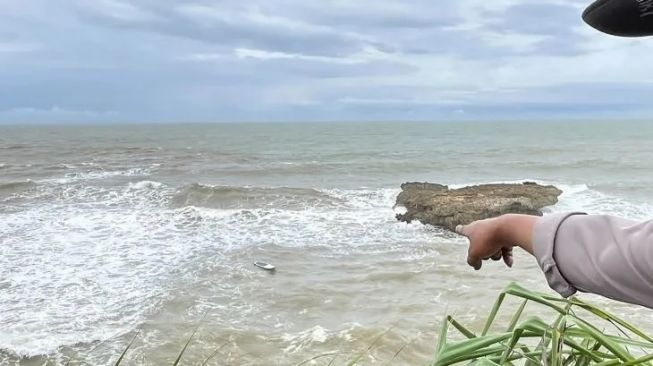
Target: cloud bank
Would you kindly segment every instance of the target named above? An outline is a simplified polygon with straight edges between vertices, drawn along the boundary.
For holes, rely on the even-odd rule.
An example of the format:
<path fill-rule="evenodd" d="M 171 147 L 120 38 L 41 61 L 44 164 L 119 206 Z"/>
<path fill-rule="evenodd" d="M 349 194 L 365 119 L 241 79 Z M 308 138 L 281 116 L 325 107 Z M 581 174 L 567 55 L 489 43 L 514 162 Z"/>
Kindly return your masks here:
<path fill-rule="evenodd" d="M 582 24 L 579 16 L 588 1 L 534 0 L 418 0 L 358 1 L 328 0 L 317 2 L 293 0 L 262 1 L 154 0 L 125 1 L 117 0 L 33 0 L 22 2 L 0 0 L 0 123 L 45 122 L 158 122 L 420 120 L 533 118 L 610 118 L 651 116 L 653 106 L 649 100 L 653 92 L 653 39 L 619 39 L 599 34 Z"/>

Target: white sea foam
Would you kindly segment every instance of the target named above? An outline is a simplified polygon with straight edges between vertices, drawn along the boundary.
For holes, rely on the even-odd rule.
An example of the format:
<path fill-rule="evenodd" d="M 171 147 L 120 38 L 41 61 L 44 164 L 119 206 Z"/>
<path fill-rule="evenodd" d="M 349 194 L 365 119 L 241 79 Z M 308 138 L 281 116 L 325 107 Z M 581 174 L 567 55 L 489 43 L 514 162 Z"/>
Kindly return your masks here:
<path fill-rule="evenodd" d="M 273 245 L 292 248 L 329 247 L 334 256 L 357 252 L 372 253 L 387 251 L 400 246 L 446 241 L 463 245 L 463 241 L 440 236 L 438 232 L 416 223 L 408 225 L 396 222 L 392 206 L 399 189 L 361 189 L 357 190 L 323 189 L 318 192 L 343 202 L 343 205 L 315 204 L 307 205 L 301 210 L 284 208 L 282 202 L 245 209 L 222 209 L 190 206 L 174 207 L 169 204 L 176 190 L 159 182 L 143 180 L 113 189 L 85 185 L 83 181 L 61 186 L 38 186 L 62 198 L 6 214 L 0 222 L 2 253 L 0 257 L 0 274 L 3 295 L 0 299 L 0 309 L 9 309 L 0 320 L 0 347 L 23 356 L 55 352 L 59 346 L 105 339 L 135 328 L 171 294 L 183 279 L 193 279 L 195 271 L 221 261 L 221 255 L 257 246 Z M 558 204 L 551 211 L 578 210 L 616 214 L 642 219 L 653 213 L 653 209 L 649 206 L 602 194 L 584 185 L 557 185 L 565 191 Z M 325 342 L 331 334 L 325 328 L 316 327 L 288 339 L 287 352 L 294 352 L 316 342 Z M 406 251 L 406 260 L 417 260 L 426 253 Z M 240 296 L 237 290 L 228 286 L 223 290 L 232 298 Z M 117 173 L 140 175 L 145 172 L 136 170 Z M 240 274 L 251 269 L 233 267 Z M 303 199 L 313 199 L 312 194 Z"/>
<path fill-rule="evenodd" d="M 92 197 L 95 201 L 77 205 L 55 202 L 4 215 L 1 225 L 3 254 L 0 258 L 0 277 L 8 284 L 0 298 L 0 309 L 12 309 L 0 323 L 0 347 L 21 355 L 43 354 L 55 351 L 59 346 L 102 339 L 132 329 L 165 293 L 165 286 L 161 285 L 173 270 L 193 252 L 193 247 L 178 245 L 179 234 L 173 228 L 178 219 L 176 215 L 156 209 L 148 197 L 130 195 L 128 191 L 106 192 L 88 187 L 81 189 L 70 187 L 72 197 L 81 200 Z M 135 200 L 136 204 L 131 209 L 126 205 Z"/>
<path fill-rule="evenodd" d="M 386 190 L 338 191 L 336 195 L 350 203 L 349 208 L 309 207 L 303 211 L 274 208 L 236 209 L 225 210 L 196 207 L 171 208 L 166 205 L 172 191 L 166 191 L 159 182 L 141 181 L 117 190 L 74 184 L 63 190 L 65 198 L 6 215 L 0 224 L 0 232 L 4 232 L 3 243 L 4 254 L 0 259 L 0 275 L 8 285 L 0 301 L 0 308 L 14 310 L 0 324 L 0 347 L 22 355 L 32 355 L 53 352 L 60 346 L 105 339 L 118 333 L 129 331 L 145 317 L 174 286 L 173 273 L 178 276 L 203 265 L 196 262 L 197 258 L 215 258 L 216 253 L 240 250 L 253 245 L 274 245 L 291 247 L 332 246 L 336 252 L 350 251 L 359 246 L 377 245 L 379 238 L 400 240 L 429 239 L 429 234 L 419 226 L 395 223 L 391 206 L 391 192 Z"/>
<path fill-rule="evenodd" d="M 546 185 L 554 185 L 563 191 L 558 203 L 554 207 L 546 208 L 544 212 L 581 211 L 593 214 L 606 214 L 617 215 L 634 219 L 647 219 L 653 217 L 653 205 L 646 202 L 633 202 L 623 198 L 605 194 L 591 188 L 586 184 L 571 184 L 552 181 L 547 181 L 529 179 L 491 182 L 494 183 L 504 183 L 519 184 L 528 181 Z M 450 185 L 449 187 L 454 189 L 476 184 L 483 184 L 480 182 Z"/>
<path fill-rule="evenodd" d="M 653 215 L 653 205 L 643 202 L 632 202 L 623 198 L 609 195 L 603 193 L 592 189 L 583 184 L 581 185 L 558 185 L 563 191 L 559 203 L 552 209 L 555 211 L 581 211 L 593 214 L 606 214 L 615 215 L 638 220 L 650 219 Z"/>
<path fill-rule="evenodd" d="M 150 170 L 146 168 L 131 168 L 133 169 L 110 171 L 96 171 L 68 173 L 64 177 L 47 179 L 41 182 L 45 183 L 68 184 L 88 180 L 100 180 L 115 177 L 132 177 L 147 176 L 151 174 Z"/>
<path fill-rule="evenodd" d="M 359 209 L 367 209 L 382 208 L 386 209 L 394 206 L 396 197 L 400 193 L 401 189 L 389 188 L 383 189 L 361 189 L 351 190 L 337 189 L 324 189 L 320 191 L 335 197 L 336 197 L 344 201 L 349 207 Z"/>
<path fill-rule="evenodd" d="M 324 343 L 331 335 L 328 330 L 318 325 L 297 334 L 286 334 L 281 338 L 289 344 L 283 351 L 286 353 L 294 353 L 311 346 L 316 343 Z"/>
<path fill-rule="evenodd" d="M 163 185 L 162 183 L 153 181 L 140 181 L 136 183 L 129 183 L 129 189 L 136 190 L 157 189 L 162 187 Z"/>

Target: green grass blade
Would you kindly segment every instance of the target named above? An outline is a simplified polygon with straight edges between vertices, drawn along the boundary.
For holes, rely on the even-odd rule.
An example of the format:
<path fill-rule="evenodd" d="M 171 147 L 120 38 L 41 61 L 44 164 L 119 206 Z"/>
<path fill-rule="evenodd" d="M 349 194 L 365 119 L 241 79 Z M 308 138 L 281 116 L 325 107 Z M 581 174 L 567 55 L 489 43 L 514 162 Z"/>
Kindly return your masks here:
<path fill-rule="evenodd" d="M 653 354 L 649 354 L 634 360 L 625 363 L 619 360 L 611 360 L 598 363 L 594 366 L 614 366 L 618 365 L 623 366 L 631 366 L 638 365 L 647 364 L 648 362 L 653 360 Z"/>
<path fill-rule="evenodd" d="M 453 317 L 449 316 L 448 315 L 447 320 L 447 321 L 451 323 L 458 331 L 468 338 L 476 338 L 476 335 L 461 324 L 454 319 Z"/>
<path fill-rule="evenodd" d="M 338 353 L 335 355 L 334 356 L 327 365 L 327 366 L 331 366 L 335 361 L 336 359 L 340 354 Z"/>
<path fill-rule="evenodd" d="M 196 331 L 197 331 L 197 327 L 196 329 L 191 335 L 183 347 L 172 366 L 177 366 L 191 341 L 194 336 Z"/>
<path fill-rule="evenodd" d="M 479 366 L 500 366 L 503 364 L 499 364 L 487 358 L 482 358 L 478 360 L 470 364 L 470 365 Z"/>
<path fill-rule="evenodd" d="M 653 354 L 649 354 L 647 355 L 642 357 L 638 359 L 628 362 L 624 363 L 624 366 L 640 365 L 645 363 L 649 363 L 649 361 L 653 361 Z"/>
<path fill-rule="evenodd" d="M 572 298 L 571 303 L 576 306 L 580 307 L 601 318 L 610 322 L 616 326 L 620 326 L 635 334 L 648 342 L 653 343 L 653 338 L 641 330 L 626 321 L 595 306 L 587 303 L 577 298 Z"/>
<path fill-rule="evenodd" d="M 496 357 L 500 356 L 503 351 L 505 347 L 500 344 L 499 344 L 481 348 L 468 352 L 456 352 L 451 354 L 439 361 L 433 366 L 445 366 L 452 365 L 467 361 L 474 361 L 474 360 L 486 357 Z"/>
<path fill-rule="evenodd" d="M 172 366 L 176 366 L 178 365 L 188 346 L 198 331 L 204 320 L 208 312 L 204 314 L 192 333 L 191 335 L 183 347 L 175 361 Z"/>
<path fill-rule="evenodd" d="M 533 334 L 549 338 L 551 337 L 551 328 L 545 323 L 538 318 L 532 318 L 525 322 L 521 325 L 524 329 L 532 332 Z M 601 361 L 601 358 L 579 345 L 571 336 L 565 335 L 562 340 L 564 344 L 570 347 L 574 350 L 590 358 L 595 362 Z M 540 353 L 542 350 L 540 348 Z"/>
<path fill-rule="evenodd" d="M 597 352 L 602 346 L 601 343 L 600 343 L 593 339 L 587 339 L 583 342 L 587 342 L 587 344 L 583 346 L 593 352 Z M 581 356 L 577 364 L 577 366 L 588 366 L 591 360 L 589 357 L 585 356 Z"/>
<path fill-rule="evenodd" d="M 586 366 L 597 364 L 601 366 L 624 365 L 653 365 L 653 338 L 628 322 L 592 305 L 575 298 L 568 300 L 527 290 L 514 283 L 506 287 L 494 304 L 479 336 L 450 316 L 445 319 L 440 332 L 434 366 L 443 366 L 469 362 L 473 365 L 492 364 L 511 365 L 513 361 L 530 366 L 540 365 L 555 366 Z M 523 299 L 512 316 L 506 333 L 488 335 L 498 316 L 499 312 L 504 305 L 506 296 L 512 296 Z M 533 302 L 544 306 L 558 313 L 553 323 L 548 324 L 538 318 L 530 318 L 523 322 L 520 321 L 528 302 Z M 448 342 L 449 329 L 452 326 L 468 339 L 454 343 Z M 607 321 L 617 329 L 611 334 L 595 326 L 588 320 Z M 527 345 L 533 344 L 534 338 L 540 338 L 539 346 L 531 351 Z M 586 310 L 594 318 L 587 318 Z M 628 349 L 637 349 L 635 354 Z M 583 310 L 581 314 L 577 314 L 577 310 Z M 586 319 L 578 315 L 584 315 Z"/>
<path fill-rule="evenodd" d="M 336 355 L 338 353 L 332 352 L 328 353 L 326 353 L 319 355 L 313 357 L 304 361 L 303 361 L 296 365 L 297 366 L 302 366 L 307 364 L 318 359 Z"/>
<path fill-rule="evenodd" d="M 580 328 L 584 330 L 595 339 L 616 356 L 624 362 L 633 361 L 634 357 L 630 354 L 622 347 L 616 342 L 615 342 L 606 336 L 598 329 L 592 325 L 581 319 L 573 316 L 575 322 Z"/>
<path fill-rule="evenodd" d="M 559 327 L 553 328 L 552 333 L 551 358 L 550 366 L 562 366 L 563 361 L 562 356 L 562 349 L 564 336 L 564 332 L 566 325 L 565 321 L 563 320 Z"/>
<path fill-rule="evenodd" d="M 643 352 L 642 353 L 649 353 L 653 347 L 653 343 L 649 343 L 644 341 L 639 341 L 628 338 L 605 334 L 608 339 L 624 346 L 631 346 L 640 348 Z M 581 329 L 567 329 L 566 332 L 568 334 L 572 337 L 585 339 L 588 340 L 594 340 L 588 334 Z M 648 352 L 644 349 L 649 349 Z"/>
<path fill-rule="evenodd" d="M 514 349 L 524 330 L 522 329 L 517 329 L 513 331 L 512 332 L 512 336 L 501 358 L 500 363 L 502 365 L 506 363 L 514 350 Z"/>
<path fill-rule="evenodd" d="M 230 341 L 227 341 L 221 345 L 203 362 L 201 366 L 206 366 L 210 360 L 218 354 L 220 350 L 230 343 Z"/>
<path fill-rule="evenodd" d="M 499 296 L 496 301 L 486 322 L 482 332 L 481 331 L 481 336 L 485 336 L 486 335 L 495 319 L 498 312 L 505 298 L 505 292 L 502 292 Z"/>
<path fill-rule="evenodd" d="M 488 355 L 487 350 L 489 346 L 495 345 L 505 341 L 512 337 L 512 333 L 505 333 L 500 335 L 482 336 L 457 343 L 445 346 L 438 355 L 435 365 L 448 365 L 456 362 L 460 362 Z M 499 352 L 503 351 L 504 347 L 500 346 L 495 352 Z M 468 357 L 471 355 L 477 355 L 474 357 Z"/>
<path fill-rule="evenodd" d="M 419 338 L 417 337 L 415 337 L 405 344 L 401 346 L 393 356 L 386 364 L 386 365 L 390 365 L 392 361 L 394 361 L 404 349 L 410 345 L 416 340 Z"/>
<path fill-rule="evenodd" d="M 138 335 L 138 332 L 137 332 L 132 339 L 128 345 L 121 354 L 114 366 L 119 366 L 127 352 L 129 350 L 136 339 Z"/>
<path fill-rule="evenodd" d="M 449 322 L 447 321 L 449 317 L 448 316 L 444 318 L 442 326 L 440 331 L 439 336 L 436 347 L 436 355 L 439 355 L 442 351 L 446 345 L 447 341 L 448 333 Z"/>
<path fill-rule="evenodd" d="M 523 352 L 518 352 L 516 349 L 512 356 L 511 356 L 503 363 L 501 361 L 498 357 L 490 357 L 491 360 L 500 364 L 508 363 L 512 361 L 525 360 L 534 364 L 534 365 L 541 366 L 542 362 L 539 361 L 539 357 L 541 356 L 541 352 L 537 351 Z"/>
<path fill-rule="evenodd" d="M 389 332 L 395 327 L 391 327 L 383 332 L 378 336 L 375 339 L 368 347 L 364 352 L 362 352 L 356 356 L 353 360 L 348 363 L 347 366 L 352 366 L 356 364 L 365 354 L 369 353 L 374 346 Z"/>
<path fill-rule="evenodd" d="M 529 300 L 525 299 L 520 306 L 513 316 L 507 330 L 509 332 L 513 331 L 517 324 Z"/>
<path fill-rule="evenodd" d="M 557 305 L 553 301 L 549 300 L 547 295 L 524 289 L 524 288 L 512 282 L 504 291 L 505 294 L 508 294 L 542 304 L 562 314 L 567 314 L 564 308 Z"/>

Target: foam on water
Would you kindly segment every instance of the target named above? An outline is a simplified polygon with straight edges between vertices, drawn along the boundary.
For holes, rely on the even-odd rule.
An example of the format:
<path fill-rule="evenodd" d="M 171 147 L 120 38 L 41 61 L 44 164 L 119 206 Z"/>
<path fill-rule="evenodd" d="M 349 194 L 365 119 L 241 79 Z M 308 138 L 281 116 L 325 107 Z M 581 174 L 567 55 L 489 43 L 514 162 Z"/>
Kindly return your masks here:
<path fill-rule="evenodd" d="M 0 308 L 10 311 L 0 324 L 0 347 L 19 355 L 49 354 L 61 346 L 106 339 L 134 328 L 168 296 L 178 278 L 182 278 L 203 265 L 196 260 L 219 259 L 220 253 L 242 249 L 254 245 L 276 245 L 302 247 L 330 245 L 346 251 L 356 246 L 369 244 L 381 237 L 394 237 L 398 228 L 377 223 L 393 222 L 390 192 L 359 191 L 338 191 L 333 200 L 349 200 L 349 207 L 336 209 L 331 205 L 306 204 L 304 210 L 269 207 L 265 204 L 258 208 L 246 209 L 217 209 L 202 207 L 173 207 L 169 203 L 175 193 L 174 189 L 154 181 L 139 181 L 118 189 L 78 184 L 42 185 L 40 193 L 59 198 L 7 214 L 0 224 L 3 254 L 0 258 L 0 275 L 3 279 L 3 295 L 0 299 Z M 318 195 L 329 196 L 326 192 L 313 191 Z M 313 196 L 309 195 L 304 199 L 311 201 Z"/>
<path fill-rule="evenodd" d="M 133 330 L 180 287 L 204 267 L 218 263 L 238 274 L 247 275 L 251 269 L 237 264 L 224 262 L 221 256 L 249 248 L 270 245 L 293 248 L 328 247 L 330 255 L 344 255 L 357 252 L 374 253 L 417 242 L 430 243 L 440 232 L 417 224 L 396 223 L 393 208 L 398 189 L 312 189 L 232 187 L 225 192 L 238 198 L 257 197 L 249 207 L 204 207 L 193 202 L 173 203 L 180 190 L 155 181 L 137 181 L 117 187 L 90 186 L 86 181 L 116 176 L 141 176 L 144 170 L 132 169 L 126 171 L 80 175 L 37 187 L 40 193 L 59 198 L 7 213 L 0 222 L 0 273 L 2 293 L 0 304 L 4 316 L 0 320 L 0 348 L 21 355 L 49 354 L 61 346 L 101 340 Z M 581 210 L 593 213 L 607 213 L 644 219 L 653 213 L 653 207 L 602 194 L 584 185 L 557 185 L 564 190 L 559 203 L 549 211 Z M 318 326 L 290 337 L 287 353 L 328 339 L 330 332 Z M 211 195 L 224 194 L 224 188 L 196 188 L 200 193 L 208 190 Z M 238 292 L 228 286 L 223 289 L 231 297 L 238 297 Z M 441 239 L 464 245 L 463 241 L 440 235 Z M 243 322 L 248 321 L 247 311 L 243 311 Z M 409 255 L 418 257 L 425 254 L 416 252 Z"/>
<path fill-rule="evenodd" d="M 646 202 L 633 202 L 623 198 L 606 194 L 591 188 L 586 184 L 571 184 L 552 181 L 545 181 L 534 179 L 526 179 L 522 180 L 500 181 L 490 183 L 497 183 L 520 184 L 526 181 L 533 182 L 544 185 L 554 185 L 563 191 L 558 203 L 553 207 L 545 209 L 545 211 L 552 212 L 577 211 L 586 212 L 590 214 L 607 214 L 620 216 L 635 219 L 648 219 L 653 217 L 653 205 Z M 484 184 L 481 182 L 473 182 L 475 183 L 459 184 L 450 185 L 449 187 L 454 189 L 476 184 Z"/>
<path fill-rule="evenodd" d="M 136 177 L 140 176 L 143 177 L 147 176 L 152 172 L 146 168 L 132 168 L 125 170 L 106 170 L 68 173 L 62 178 L 46 179 L 41 182 L 47 183 L 66 184 L 89 180 L 101 180 L 114 177 Z"/>
<path fill-rule="evenodd" d="M 607 214 L 620 216 L 637 220 L 645 220 L 653 217 L 653 205 L 645 202 L 632 202 L 622 198 L 608 195 L 593 189 L 584 184 L 572 185 L 558 184 L 556 185 L 564 191 L 560 198 L 560 202 L 552 210 L 556 212 L 565 211 L 580 211 L 592 214 Z"/>
<path fill-rule="evenodd" d="M 105 339 L 118 333 L 127 331 L 142 320 L 143 315 L 155 306 L 165 294 L 165 288 L 161 284 L 193 251 L 192 247 L 178 245 L 179 234 L 175 228 L 178 218 L 173 215 L 141 208 L 127 209 L 120 207 L 120 200 L 129 200 L 128 196 L 88 206 L 59 204 L 43 205 L 6 215 L 0 225 L 0 230 L 3 234 L 0 261 L 0 273 L 5 285 L 0 305 L 7 315 L 0 325 L 0 347 L 22 355 L 33 355 L 53 352 L 60 346 Z"/>
<path fill-rule="evenodd" d="M 350 208 L 365 209 L 369 209 L 382 208 L 386 209 L 394 206 L 396 196 L 400 193 L 401 189 L 372 189 L 362 188 L 355 190 L 331 189 L 325 189 L 321 191 L 334 197 L 336 197 L 344 201 Z"/>
<path fill-rule="evenodd" d="M 281 338 L 290 345 L 283 350 L 283 351 L 287 353 L 292 353 L 297 352 L 305 348 L 311 347 L 315 343 L 325 343 L 330 336 L 328 330 L 318 325 L 312 328 L 298 334 L 286 334 Z"/>
<path fill-rule="evenodd" d="M 163 183 L 152 181 L 139 181 L 141 182 L 133 183 L 129 183 L 129 189 L 136 190 L 158 189 L 162 187 Z"/>
<path fill-rule="evenodd" d="M 302 210 L 319 206 L 337 206 L 343 203 L 334 197 L 314 189 L 281 187 L 271 188 L 245 187 L 221 186 L 204 185 L 195 183 L 184 187 L 175 194 L 171 202 L 176 207 L 194 206 L 221 209 L 255 208 L 264 207 L 288 209 L 298 209 Z"/>

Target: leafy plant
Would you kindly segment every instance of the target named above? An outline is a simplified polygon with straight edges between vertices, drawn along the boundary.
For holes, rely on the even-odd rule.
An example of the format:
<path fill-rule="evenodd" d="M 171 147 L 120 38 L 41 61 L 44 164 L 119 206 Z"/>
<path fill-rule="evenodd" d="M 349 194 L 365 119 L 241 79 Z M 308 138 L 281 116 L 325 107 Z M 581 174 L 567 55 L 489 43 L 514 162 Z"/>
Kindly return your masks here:
<path fill-rule="evenodd" d="M 531 291 L 512 283 L 498 297 L 480 334 L 474 333 L 450 316 L 446 316 L 438 341 L 433 366 L 443 366 L 459 364 L 486 365 L 512 365 L 516 363 L 530 366 L 539 365 L 556 366 L 577 365 L 584 366 L 589 364 L 602 366 L 619 365 L 650 365 L 653 360 L 653 339 L 644 332 L 631 324 L 599 308 L 575 298 L 568 300 Z M 514 313 L 507 329 L 494 334 L 489 333 L 505 300 L 509 296 L 521 299 L 521 304 Z M 526 306 L 528 302 L 538 304 L 558 315 L 552 323 L 547 323 L 538 317 L 531 317 L 521 320 Z M 450 330 L 452 326 L 465 338 L 460 341 L 450 341 Z M 612 333 L 599 329 L 598 324 L 603 324 L 613 329 Z"/>

